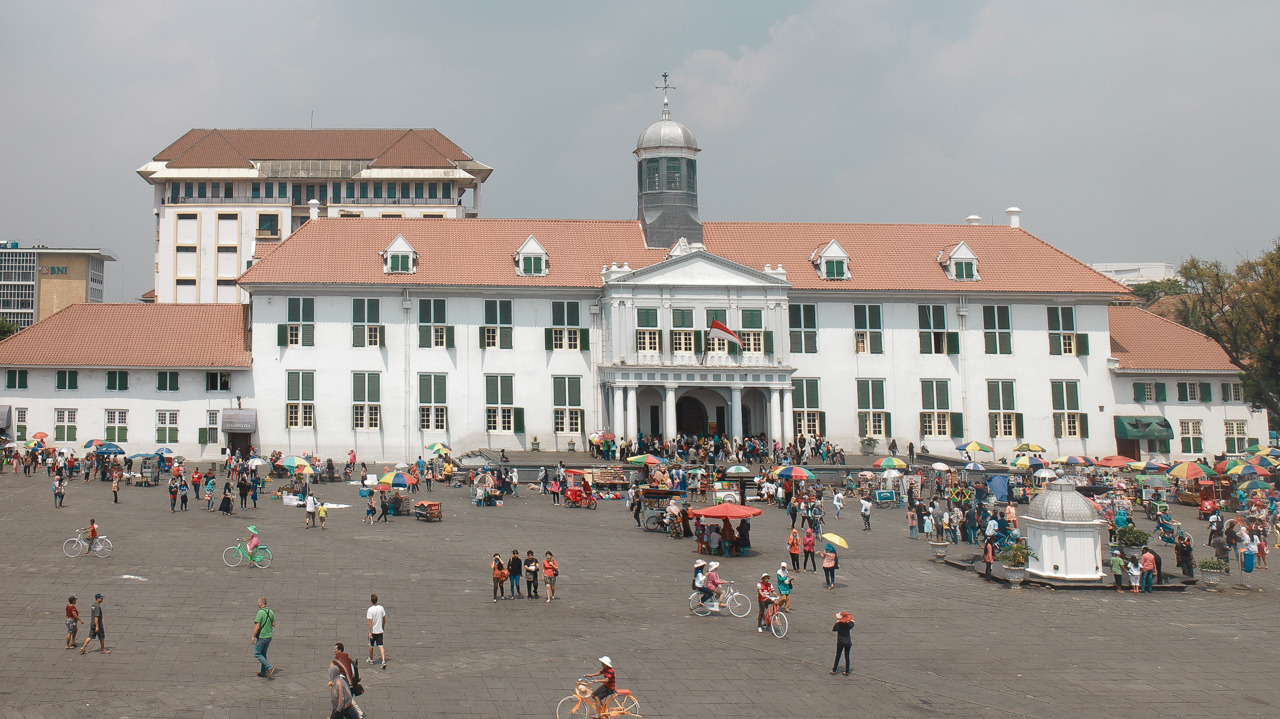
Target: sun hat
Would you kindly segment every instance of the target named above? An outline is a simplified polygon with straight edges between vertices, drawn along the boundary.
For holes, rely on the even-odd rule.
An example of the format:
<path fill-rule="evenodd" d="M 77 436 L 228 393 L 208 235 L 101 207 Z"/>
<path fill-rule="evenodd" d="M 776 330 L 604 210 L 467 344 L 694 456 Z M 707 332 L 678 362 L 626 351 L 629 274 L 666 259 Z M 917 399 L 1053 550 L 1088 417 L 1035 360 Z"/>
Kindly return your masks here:
<path fill-rule="evenodd" d="M 254 534 L 258 534 L 256 527 L 256 525 L 248 525 L 247 528 L 248 531 Z"/>
<path fill-rule="evenodd" d="M 766 572 L 767 573 L 762 573 L 761 577 L 762 579 L 766 579 L 770 577 L 770 574 Z"/>
<path fill-rule="evenodd" d="M 710 571 L 714 571 L 721 564 L 718 562 L 713 561 L 709 563 L 708 568 Z"/>
<path fill-rule="evenodd" d="M 707 564 L 705 560 L 699 559 L 695 561 L 694 567 L 696 568 L 704 566 Z"/>
<path fill-rule="evenodd" d="M 840 611 L 835 614 L 835 618 L 839 621 L 842 622 L 853 621 L 853 616 L 845 611 Z"/>
<path fill-rule="evenodd" d="M 599 661 L 603 664 L 612 668 L 613 666 L 612 661 L 610 657 L 606 655 L 599 658 Z"/>

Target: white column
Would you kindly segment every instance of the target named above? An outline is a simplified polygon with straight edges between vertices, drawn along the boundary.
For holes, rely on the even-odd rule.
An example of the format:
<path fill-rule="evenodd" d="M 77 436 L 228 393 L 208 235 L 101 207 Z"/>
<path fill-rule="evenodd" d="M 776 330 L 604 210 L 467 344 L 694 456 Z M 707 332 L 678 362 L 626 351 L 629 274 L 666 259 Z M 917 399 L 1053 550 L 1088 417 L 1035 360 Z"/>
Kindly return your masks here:
<path fill-rule="evenodd" d="M 665 386 L 664 405 L 664 418 L 663 435 L 665 439 L 669 440 L 676 436 L 677 417 L 676 412 L 676 387 L 671 385 Z"/>
<path fill-rule="evenodd" d="M 638 418 L 637 395 L 637 387 L 631 386 L 627 388 L 626 415 L 626 438 L 632 440 L 638 439 Z"/>
<path fill-rule="evenodd" d="M 794 427 L 793 414 L 794 410 L 792 389 L 789 387 L 782 389 L 782 411 L 781 415 L 783 444 L 786 445 L 794 441 Z"/>
<path fill-rule="evenodd" d="M 742 386 L 731 386 L 731 394 L 728 427 L 727 433 L 731 439 L 739 439 L 741 435 L 742 413 L 741 409 L 742 391 Z"/>
<path fill-rule="evenodd" d="M 623 408 L 623 388 L 616 385 L 612 389 L 612 422 L 611 429 L 617 441 L 621 441 L 624 437 L 625 431 L 623 424 L 624 419 Z"/>
<path fill-rule="evenodd" d="M 481 210 L 481 181 L 478 180 L 472 189 L 473 193 L 473 208 L 478 217 Z"/>
<path fill-rule="evenodd" d="M 771 443 L 775 440 L 781 440 L 780 405 L 780 390 L 777 388 L 771 388 L 769 392 L 767 403 L 768 429 L 768 438 Z"/>

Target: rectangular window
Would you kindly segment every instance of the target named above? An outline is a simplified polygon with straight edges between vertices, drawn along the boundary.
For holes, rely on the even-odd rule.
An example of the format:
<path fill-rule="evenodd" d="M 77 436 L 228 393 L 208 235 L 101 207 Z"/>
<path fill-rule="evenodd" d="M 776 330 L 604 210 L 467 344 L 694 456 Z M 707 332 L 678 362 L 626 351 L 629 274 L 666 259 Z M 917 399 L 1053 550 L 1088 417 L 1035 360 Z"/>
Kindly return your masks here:
<path fill-rule="evenodd" d="M 485 349 L 513 349 L 513 300 L 485 300 L 485 306 L 484 325 L 481 329 L 481 347 Z"/>
<path fill-rule="evenodd" d="M 920 417 L 921 436 L 950 436 L 950 419 L 949 386 L 948 380 L 921 380 L 922 411 Z"/>
<path fill-rule="evenodd" d="M 418 374 L 419 386 L 419 429 L 423 431 L 447 431 L 447 375 L 441 374 Z"/>
<path fill-rule="evenodd" d="M 375 182 L 373 185 L 373 198 L 377 199 L 381 199 L 383 196 L 383 183 L 379 182 Z"/>
<path fill-rule="evenodd" d="M 156 413 L 156 441 L 160 444 L 168 444 L 177 443 L 179 439 L 178 428 L 179 412 L 170 410 L 158 410 Z"/>
<path fill-rule="evenodd" d="M 315 423 L 314 390 L 314 371 L 288 371 L 287 376 L 286 428 L 313 428 Z"/>
<path fill-rule="evenodd" d="M 78 390 L 78 370 L 59 370 L 56 372 L 55 389 L 60 390 Z"/>
<path fill-rule="evenodd" d="M 742 350 L 744 354 L 750 354 L 757 355 L 766 353 L 764 340 L 765 332 L 757 330 L 742 330 L 738 333 L 742 343 Z"/>
<path fill-rule="evenodd" d="M 660 160 L 656 159 L 647 159 L 644 166 L 645 178 L 645 191 L 659 191 Z"/>
<path fill-rule="evenodd" d="M 380 324 L 380 300 L 372 299 L 354 298 L 352 306 L 352 347 L 379 347 L 384 346 L 384 327 Z"/>
<path fill-rule="evenodd" d="M 178 379 L 179 372 L 174 371 L 161 371 L 157 373 L 157 383 L 156 390 L 162 392 L 175 392 L 179 390 Z"/>
<path fill-rule="evenodd" d="M 953 271 L 955 280 L 973 280 L 975 277 L 975 263 L 972 261 L 955 261 Z"/>
<path fill-rule="evenodd" d="M 207 183 L 203 182 L 197 182 L 197 198 L 207 198 Z"/>
<path fill-rule="evenodd" d="M 658 329 L 658 308 L 637 308 L 636 313 L 637 330 L 636 335 L 637 352 L 653 353 L 661 351 L 661 342 L 660 333 Z"/>
<path fill-rule="evenodd" d="M 219 410 L 207 410 L 205 414 L 205 425 L 198 429 L 198 437 L 197 442 L 200 444 L 218 444 L 219 421 L 218 423 Z"/>
<path fill-rule="evenodd" d="M 54 440 L 58 442 L 66 441 L 67 442 L 76 441 L 77 437 L 76 427 L 77 409 L 55 409 L 55 425 Z"/>
<path fill-rule="evenodd" d="M 792 383 L 793 407 L 793 425 L 796 433 L 817 436 L 825 434 L 825 414 L 821 409 L 819 387 L 819 380 L 807 378 L 793 378 Z"/>
<path fill-rule="evenodd" d="M 858 379 L 856 383 L 856 398 L 858 410 L 859 428 L 859 436 L 887 437 L 891 432 L 890 413 L 883 411 L 886 405 L 885 400 L 885 379 Z"/>
<path fill-rule="evenodd" d="M 984 338 L 985 354 L 1011 354 L 1011 337 L 1010 306 L 991 306 L 983 306 Z"/>
<path fill-rule="evenodd" d="M 824 264 L 824 275 L 826 279 L 846 279 L 845 260 L 826 260 Z"/>
<path fill-rule="evenodd" d="M 223 392 L 230 391 L 231 373 L 227 372 L 210 371 L 206 373 L 206 392 Z"/>
<path fill-rule="evenodd" d="M 790 304 L 789 309 L 790 349 L 791 353 L 817 353 L 816 341 L 817 329 L 815 304 Z"/>
<path fill-rule="evenodd" d="M 743 309 L 741 312 L 741 327 L 746 330 L 763 329 L 762 318 L 762 310 L 758 309 Z"/>
<path fill-rule="evenodd" d="M 1022 414 L 1016 412 L 1014 392 L 1014 380 L 987 380 L 990 435 L 995 438 L 1021 437 L 1023 424 Z"/>
<path fill-rule="evenodd" d="M 488 432 L 523 433 L 523 409 L 514 406 L 513 375 L 486 375 L 486 428 Z"/>
<path fill-rule="evenodd" d="M 389 270 L 393 273 L 407 273 L 411 272 L 411 255 L 404 253 L 395 253 L 390 256 L 389 261 Z"/>
<path fill-rule="evenodd" d="M 6 388 L 12 390 L 24 390 L 28 388 L 27 382 L 28 378 L 28 370 L 22 369 L 10 369 L 6 371 Z"/>
<path fill-rule="evenodd" d="M 15 439 L 18 441 L 27 441 L 26 433 L 27 413 L 27 408 L 14 408 L 15 418 Z"/>
<path fill-rule="evenodd" d="M 314 314 L 314 298 L 295 298 L 287 298 L 287 323 L 277 324 L 278 336 L 278 346 L 314 346 L 315 319 Z"/>
<path fill-rule="evenodd" d="M 1180 420 L 1180 433 L 1181 449 L 1184 454 L 1202 454 L 1204 451 L 1201 420 Z"/>
<path fill-rule="evenodd" d="M 446 299 L 420 299 L 418 304 L 419 310 L 418 324 L 419 340 L 418 346 L 422 348 L 454 348 L 454 327 L 447 324 Z"/>
<path fill-rule="evenodd" d="M 441 189 L 442 199 L 451 199 L 452 195 L 452 182 L 441 182 Z"/>
<path fill-rule="evenodd" d="M 655 308 L 637 308 L 637 327 L 646 328 L 658 328 L 658 310 Z"/>
<path fill-rule="evenodd" d="M 695 332 L 692 330 L 672 330 L 671 335 L 672 353 L 695 353 Z"/>
<path fill-rule="evenodd" d="M 558 434 L 580 434 L 583 426 L 583 411 L 581 407 L 581 378 L 576 376 L 568 377 L 553 377 L 553 419 L 554 431 Z"/>
<path fill-rule="evenodd" d="M 689 328 L 693 328 L 693 309 L 671 309 L 672 327 L 676 329 Z"/>
<path fill-rule="evenodd" d="M 580 304 L 576 302 L 567 302 L 553 301 L 552 306 L 552 327 L 547 328 L 548 336 L 548 349 L 579 351 L 582 347 L 582 339 L 586 332 L 579 327 L 580 319 Z"/>
<path fill-rule="evenodd" d="M 881 305 L 854 304 L 855 352 L 860 353 L 883 354 L 882 319 Z"/>
<path fill-rule="evenodd" d="M 727 339 L 707 337 L 705 341 L 705 351 L 716 354 L 724 354 L 738 350 L 736 346 L 729 343 Z M 710 328 L 713 321 L 728 326 L 727 311 L 723 309 L 706 309 L 706 327 Z M 695 334 L 695 351 L 699 350 L 698 338 Z"/>
<path fill-rule="evenodd" d="M 947 332 L 945 305 L 918 305 L 919 337 L 920 354 L 945 354 L 952 355 L 959 354 L 959 337 L 958 332 Z"/>
<path fill-rule="evenodd" d="M 666 189 L 678 191 L 682 189 L 681 184 L 681 178 L 682 160 L 677 158 L 668 158 L 666 164 Z"/>
<path fill-rule="evenodd" d="M 1251 444 L 1247 437 L 1247 421 L 1243 420 L 1225 420 L 1224 423 L 1226 442 L 1226 452 L 1229 454 L 1243 454 L 1247 452 L 1247 449 Z"/>
<path fill-rule="evenodd" d="M 1077 381 L 1051 381 L 1051 391 L 1055 437 L 1088 438 L 1087 414 L 1080 412 L 1080 406 Z"/>
<path fill-rule="evenodd" d="M 380 420 L 380 373 L 374 372 L 356 372 L 352 374 L 353 429 L 379 429 L 381 425 Z"/>
<path fill-rule="evenodd" d="M 539 256 L 524 256 L 523 261 L 522 274 L 535 276 L 543 274 L 543 257 Z"/>
<path fill-rule="evenodd" d="M 1177 383 L 1178 399 L 1179 402 L 1194 402 L 1198 401 L 1207 403 L 1212 402 L 1211 383 L 1182 382 Z"/>
<path fill-rule="evenodd" d="M 1133 394 L 1134 402 L 1139 403 L 1166 402 L 1167 398 L 1166 388 L 1164 383 L 1151 382 L 1133 382 Z"/>
<path fill-rule="evenodd" d="M 354 199 L 355 195 L 355 182 L 346 182 L 345 185 L 345 198 L 350 199 Z"/>
<path fill-rule="evenodd" d="M 128 433 L 127 422 L 128 410 L 105 410 L 105 433 L 104 440 L 108 442 L 121 443 L 128 441 Z"/>
<path fill-rule="evenodd" d="M 106 387 L 107 391 L 128 391 L 128 386 L 129 372 L 124 370 L 109 370 L 106 374 Z"/>
<path fill-rule="evenodd" d="M 1089 354 L 1089 346 L 1087 334 L 1076 332 L 1076 326 L 1074 320 L 1074 307 L 1047 307 L 1049 333 L 1050 355 L 1071 355 L 1084 356 Z"/>
<path fill-rule="evenodd" d="M 1241 383 L 1221 383 L 1222 399 L 1223 402 L 1230 402 L 1239 403 L 1244 401 L 1243 394 L 1243 388 Z"/>

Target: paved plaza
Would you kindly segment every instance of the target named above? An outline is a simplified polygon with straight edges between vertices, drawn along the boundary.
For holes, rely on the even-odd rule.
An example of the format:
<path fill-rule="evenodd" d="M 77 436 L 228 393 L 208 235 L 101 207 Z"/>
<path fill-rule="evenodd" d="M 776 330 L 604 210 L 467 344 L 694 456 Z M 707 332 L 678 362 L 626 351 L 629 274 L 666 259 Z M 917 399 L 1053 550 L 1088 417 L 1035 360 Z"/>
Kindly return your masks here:
<path fill-rule="evenodd" d="M 1098 591 L 1011 590 L 932 561 L 927 543 L 907 540 L 900 511 L 875 510 L 872 533 L 862 532 L 855 512 L 827 526 L 848 538 L 835 591 L 822 590 L 821 574 L 802 574 L 796 581 L 789 635 L 783 640 L 755 632 L 754 617 L 694 617 L 686 609 L 694 544 L 637 530 L 622 501 L 601 502 L 598 511 L 552 507 L 548 498 L 528 492 L 493 509 L 469 506 L 462 490 L 438 489 L 430 497 L 444 501 L 444 522 L 427 524 L 407 517 L 373 527 L 364 524 L 355 487 L 321 484 L 320 497 L 354 505 L 330 512 L 328 530 L 304 529 L 303 512 L 269 499 L 231 518 L 207 512 L 196 502 L 187 513 L 170 513 L 165 488 L 124 487 L 115 506 L 107 484 L 75 482 L 62 509 L 55 511 L 46 478 L 0 475 L 0 530 L 5 538 L 0 716 L 11 719 L 70 717 L 325 717 L 330 712 L 325 673 L 334 641 L 344 641 L 353 657 L 364 657 L 367 596 L 376 591 L 388 610 L 386 671 L 360 664 L 368 692 L 358 701 L 370 717 L 549 717 L 578 675 L 599 669 L 595 657 L 609 653 L 617 664 L 619 686 L 635 691 L 643 716 L 766 717 L 1146 717 L 1275 716 L 1280 696 L 1270 672 L 1280 658 L 1274 634 L 1278 568 L 1249 575 L 1250 589 L 1137 595 Z M 552 550 L 561 562 L 558 602 L 491 601 L 490 556 Z M 769 509 L 753 523 L 754 556 L 725 561 L 721 574 L 749 592 L 761 572 L 777 570 L 789 521 L 781 511 Z M 64 650 L 63 605 L 75 593 L 86 621 L 94 592 L 103 592 L 109 655 Z M 249 638 L 258 595 L 267 595 L 279 621 L 269 655 L 280 672 L 273 680 L 258 679 Z M 255 522 L 276 560 L 267 570 L 225 567 L 220 553 Z M 830 677 L 833 613 L 844 608 L 856 616 L 853 675 Z M 116 547 L 110 558 L 66 558 L 60 545 L 93 515 Z M 1174 510 L 1202 544 L 1205 529 L 1185 507 Z M 1162 549 L 1166 571 L 1173 566 L 1172 552 Z"/>

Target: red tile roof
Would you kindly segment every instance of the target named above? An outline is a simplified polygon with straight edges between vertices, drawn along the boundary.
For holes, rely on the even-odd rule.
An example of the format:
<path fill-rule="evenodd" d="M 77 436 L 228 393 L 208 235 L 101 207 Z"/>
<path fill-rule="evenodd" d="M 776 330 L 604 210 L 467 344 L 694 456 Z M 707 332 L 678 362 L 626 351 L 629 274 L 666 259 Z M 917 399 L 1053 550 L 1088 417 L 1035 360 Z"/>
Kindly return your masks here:
<path fill-rule="evenodd" d="M 1211 339 L 1184 326 L 1135 306 L 1113 306 L 1109 307 L 1109 316 L 1111 355 L 1119 360 L 1119 369 L 1186 372 L 1191 371 L 1216 372 L 1239 372 L 1228 360 L 1226 353 Z"/>
<path fill-rule="evenodd" d="M 131 303 L 127 304 L 86 303 L 71 305 L 0 342 L 0 365 L 21 367 L 44 366 L 75 368 L 88 367 L 148 368 L 155 367 L 238 368 L 251 366 L 248 326 L 248 306 L 235 304 L 208 305 Z"/>
<path fill-rule="evenodd" d="M 252 167 L 251 161 L 280 160 L 372 160 L 381 168 L 447 168 L 474 159 L 435 129 L 192 129 L 152 158 L 167 163 L 170 168 L 223 167 Z"/>
<path fill-rule="evenodd" d="M 667 250 L 646 248 L 638 221 L 506 219 L 324 218 L 308 222 L 241 277 L 241 283 L 299 283 L 599 287 L 601 265 L 627 262 L 635 270 L 664 260 Z M 918 290 L 922 291 L 1122 293 L 1126 288 L 1023 230 L 991 225 L 874 225 L 866 224 L 708 222 L 703 225 L 706 250 L 759 271 L 766 264 L 783 265 L 794 288 L 867 291 Z M 835 238 L 850 256 L 850 280 L 822 280 L 808 258 Z M 939 251 L 949 251 L 962 240 L 977 254 L 979 281 L 952 281 L 937 260 Z M 383 274 L 380 254 L 398 234 L 402 234 L 421 257 L 416 275 Z M 545 277 L 518 276 L 511 255 L 532 234 L 548 251 L 549 271 Z"/>

